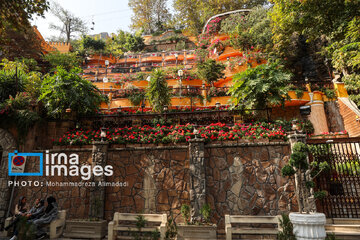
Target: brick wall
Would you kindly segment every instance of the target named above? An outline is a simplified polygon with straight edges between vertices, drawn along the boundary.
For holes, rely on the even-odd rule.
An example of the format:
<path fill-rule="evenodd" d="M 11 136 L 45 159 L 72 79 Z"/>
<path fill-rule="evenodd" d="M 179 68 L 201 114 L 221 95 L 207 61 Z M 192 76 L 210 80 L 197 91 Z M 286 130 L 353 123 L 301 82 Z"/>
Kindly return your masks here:
<path fill-rule="evenodd" d="M 358 115 L 357 115 L 352 108 L 349 107 L 345 102 L 349 100 L 347 98 L 343 99 L 344 98 L 339 98 L 338 103 L 339 101 L 339 105 L 340 113 L 341 115 L 344 120 L 345 129 L 349 134 L 350 137 L 356 137 L 360 136 L 360 122 L 356 120 Z"/>

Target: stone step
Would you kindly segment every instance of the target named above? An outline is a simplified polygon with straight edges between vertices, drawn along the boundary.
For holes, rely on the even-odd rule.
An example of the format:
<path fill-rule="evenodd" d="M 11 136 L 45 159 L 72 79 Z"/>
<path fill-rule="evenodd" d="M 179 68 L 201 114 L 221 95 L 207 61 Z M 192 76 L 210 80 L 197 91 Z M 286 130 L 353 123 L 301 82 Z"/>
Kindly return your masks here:
<path fill-rule="evenodd" d="M 338 234 L 351 235 L 359 235 L 360 237 L 360 225 L 355 225 L 333 224 L 328 224 L 325 226 L 326 232 Z"/>

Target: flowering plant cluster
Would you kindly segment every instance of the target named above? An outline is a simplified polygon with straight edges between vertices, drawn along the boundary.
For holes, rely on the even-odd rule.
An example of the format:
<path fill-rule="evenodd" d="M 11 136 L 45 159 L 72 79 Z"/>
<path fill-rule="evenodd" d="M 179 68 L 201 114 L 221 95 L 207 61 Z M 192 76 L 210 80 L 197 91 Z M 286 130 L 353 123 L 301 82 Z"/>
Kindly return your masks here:
<path fill-rule="evenodd" d="M 183 89 L 177 88 L 173 89 L 173 93 L 172 91 L 173 96 L 180 96 L 180 90 L 181 92 L 181 96 L 188 97 L 196 97 L 201 96 L 201 90 L 200 88 L 190 87 L 188 88 L 181 88 Z"/>
<path fill-rule="evenodd" d="M 163 126 L 159 124 L 154 127 L 146 126 L 127 127 L 123 128 L 109 129 L 106 132 L 105 140 L 112 144 L 137 143 L 145 144 L 156 143 L 173 143 L 186 142 L 195 137 L 194 130 L 195 126 L 190 124 L 173 126 Z M 233 126 L 228 126 L 223 123 L 216 123 L 198 128 L 198 137 L 204 138 L 206 142 L 215 141 L 236 141 L 240 139 L 245 139 L 250 140 L 263 138 L 270 139 L 277 139 L 286 140 L 286 134 L 282 126 L 271 123 L 253 123 L 248 125 L 242 124 L 236 124 Z M 84 131 L 80 129 L 67 132 L 60 138 L 53 143 L 57 145 L 85 145 L 90 144 L 94 141 L 101 141 L 100 130 L 95 131 L 91 130 Z"/>
<path fill-rule="evenodd" d="M 213 51 L 216 48 L 218 52 L 223 50 L 225 47 L 223 43 L 220 39 L 217 39 L 211 43 L 208 48 L 209 51 Z"/>
<path fill-rule="evenodd" d="M 214 97 L 229 96 L 228 91 L 229 89 L 226 87 L 219 88 L 215 87 L 211 87 L 208 92 L 208 96 L 210 97 Z"/>
<path fill-rule="evenodd" d="M 213 35 L 216 34 L 219 30 L 220 28 L 221 18 L 217 17 L 216 18 L 210 21 L 206 27 L 206 33 L 211 34 L 209 35 Z"/>

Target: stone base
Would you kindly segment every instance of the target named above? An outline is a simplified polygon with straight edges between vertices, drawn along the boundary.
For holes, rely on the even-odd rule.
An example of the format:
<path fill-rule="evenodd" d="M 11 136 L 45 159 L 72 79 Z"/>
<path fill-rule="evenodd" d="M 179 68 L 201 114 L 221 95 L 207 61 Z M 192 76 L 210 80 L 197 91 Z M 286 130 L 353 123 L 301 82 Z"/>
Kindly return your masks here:
<path fill-rule="evenodd" d="M 325 214 L 321 213 L 306 214 L 296 213 L 290 213 L 289 218 L 293 225 L 293 231 L 295 235 L 297 240 L 321 240 L 325 239 L 326 235 L 325 228 L 326 219 Z"/>
<path fill-rule="evenodd" d="M 180 225 L 180 223 L 177 227 L 178 231 L 176 239 L 179 240 L 216 240 L 216 234 L 217 226 L 215 225 L 210 226 L 208 225 Z"/>
<path fill-rule="evenodd" d="M 105 220 L 96 221 L 76 220 L 67 220 L 66 223 L 66 228 L 64 236 L 70 238 L 92 239 L 103 239 L 107 232 L 107 221 Z"/>

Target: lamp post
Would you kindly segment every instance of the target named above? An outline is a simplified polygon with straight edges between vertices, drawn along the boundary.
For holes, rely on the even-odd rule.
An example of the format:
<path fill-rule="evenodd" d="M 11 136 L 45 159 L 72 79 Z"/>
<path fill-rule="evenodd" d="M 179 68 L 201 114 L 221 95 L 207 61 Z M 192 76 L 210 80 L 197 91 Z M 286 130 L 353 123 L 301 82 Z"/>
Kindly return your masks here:
<path fill-rule="evenodd" d="M 217 113 L 218 117 L 218 122 L 220 122 L 220 106 L 221 106 L 220 102 L 216 102 L 215 106 L 217 110 L 218 115 Z"/>
<path fill-rule="evenodd" d="M 142 114 L 144 109 L 145 107 L 145 106 L 144 102 L 142 102 L 141 106 Z"/>
<path fill-rule="evenodd" d="M 176 63 L 176 65 L 177 67 L 178 57 L 179 56 L 178 53 L 175 53 Z"/>
<path fill-rule="evenodd" d="M 109 60 L 105 60 L 105 68 L 106 66 L 105 73 L 105 77 L 107 77 L 107 70 L 109 69 L 107 69 L 109 65 Z"/>
<path fill-rule="evenodd" d="M 107 128 L 103 127 L 102 126 L 100 135 L 101 139 L 101 142 L 104 142 L 106 137 L 106 129 Z"/>
<path fill-rule="evenodd" d="M 104 94 L 105 87 L 105 83 L 109 82 L 108 81 L 108 79 L 109 78 L 105 77 L 103 79 L 103 96 L 105 93 Z"/>
<path fill-rule="evenodd" d="M 182 78 L 184 73 L 183 70 L 179 69 L 181 70 L 178 70 L 179 81 L 180 93 L 180 97 L 181 99 L 182 87 Z"/>

